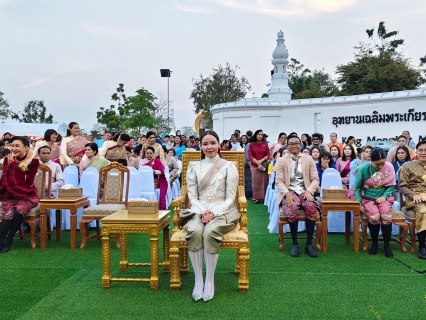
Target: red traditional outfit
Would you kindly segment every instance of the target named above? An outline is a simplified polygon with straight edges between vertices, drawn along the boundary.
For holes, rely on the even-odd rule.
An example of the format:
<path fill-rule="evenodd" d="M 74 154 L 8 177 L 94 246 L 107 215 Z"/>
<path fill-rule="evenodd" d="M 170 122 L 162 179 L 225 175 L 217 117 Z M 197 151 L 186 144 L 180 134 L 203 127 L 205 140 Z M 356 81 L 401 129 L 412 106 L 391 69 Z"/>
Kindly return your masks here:
<path fill-rule="evenodd" d="M 263 171 L 257 168 L 259 166 L 252 161 L 254 159 L 259 160 L 266 157 L 268 160 L 270 157 L 270 153 L 268 145 L 266 142 L 251 142 L 249 146 L 248 155 L 251 162 L 252 184 L 253 194 L 253 198 L 257 200 L 263 200 L 264 198 L 268 183 L 269 178 L 266 170 Z"/>
<path fill-rule="evenodd" d="M 4 161 L 3 174 L 0 180 L 0 194 L 2 202 L 2 209 L 3 219 L 9 220 L 13 218 L 14 208 L 25 217 L 31 209 L 37 206 L 39 202 L 39 196 L 38 191 L 34 184 L 34 180 L 39 166 L 39 161 L 34 158 L 25 158 L 15 158 L 15 160 L 9 163 L 6 157 Z"/>
<path fill-rule="evenodd" d="M 157 158 L 153 158 L 145 163 L 144 165 L 146 166 L 150 166 L 153 170 L 157 170 L 161 171 L 161 175 L 154 174 L 154 178 L 158 178 L 160 193 L 159 209 L 162 210 L 166 210 L 166 197 L 168 186 L 168 184 L 165 175 L 164 166 L 161 161 Z"/>

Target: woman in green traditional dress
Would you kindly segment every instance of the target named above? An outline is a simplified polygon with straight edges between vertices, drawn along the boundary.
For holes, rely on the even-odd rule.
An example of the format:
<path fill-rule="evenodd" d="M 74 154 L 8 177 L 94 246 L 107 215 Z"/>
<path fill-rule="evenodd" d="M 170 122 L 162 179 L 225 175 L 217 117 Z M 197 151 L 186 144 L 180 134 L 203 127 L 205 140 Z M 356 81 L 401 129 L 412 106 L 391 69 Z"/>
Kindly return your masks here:
<path fill-rule="evenodd" d="M 85 169 L 92 167 L 96 168 L 99 171 L 101 168 L 110 164 L 110 161 L 102 157 L 98 156 L 98 147 L 96 143 L 89 143 L 85 145 L 85 153 L 86 157 L 83 158 L 79 165 L 79 169 L 80 177 Z"/>

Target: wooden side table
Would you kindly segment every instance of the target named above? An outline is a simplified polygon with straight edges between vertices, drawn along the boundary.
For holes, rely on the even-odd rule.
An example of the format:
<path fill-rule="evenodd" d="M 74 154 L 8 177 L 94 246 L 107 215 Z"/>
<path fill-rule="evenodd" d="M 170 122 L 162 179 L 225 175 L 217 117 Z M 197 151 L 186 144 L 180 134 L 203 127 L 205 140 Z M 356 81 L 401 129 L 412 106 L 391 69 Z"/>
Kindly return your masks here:
<path fill-rule="evenodd" d="M 328 223 L 328 211 L 345 211 L 346 216 L 345 219 L 345 230 L 346 244 L 349 244 L 350 240 L 350 212 L 352 211 L 354 214 L 354 252 L 359 252 L 359 237 L 360 215 L 360 205 L 358 201 L 349 199 L 334 199 L 322 199 L 322 222 L 323 226 L 322 235 L 322 251 L 327 253 L 327 245 Z"/>
<path fill-rule="evenodd" d="M 57 220 L 56 233 L 57 241 L 59 241 L 61 236 L 60 216 L 61 212 L 57 210 L 66 209 L 70 210 L 71 216 L 70 215 L 71 233 L 71 249 L 75 249 L 76 245 L 76 233 L 77 219 L 76 215 L 78 208 L 82 207 L 84 208 L 89 207 L 90 203 L 87 196 L 75 198 L 50 198 L 40 199 L 40 215 L 41 237 L 41 248 L 46 249 L 47 222 L 46 215 L 46 209 L 56 209 L 56 222 Z"/>
<path fill-rule="evenodd" d="M 162 267 L 164 273 L 170 272 L 169 247 L 169 234 L 170 214 L 170 210 L 163 210 L 156 214 L 141 214 L 133 213 L 129 214 L 126 210 L 121 210 L 100 220 L 102 223 L 101 231 L 102 235 L 102 266 L 103 272 L 101 282 L 103 288 L 110 288 L 112 282 L 149 282 L 151 290 L 157 290 L 159 286 L 159 267 Z M 151 266 L 151 278 L 115 278 L 111 277 L 111 260 L 110 233 L 120 234 L 120 261 L 119 265 L 120 271 L 125 272 L 129 266 Z M 149 234 L 151 246 L 150 257 L 150 263 L 129 263 L 127 255 L 128 234 Z M 159 234 L 163 229 L 163 253 L 164 259 L 163 263 L 159 263 Z"/>

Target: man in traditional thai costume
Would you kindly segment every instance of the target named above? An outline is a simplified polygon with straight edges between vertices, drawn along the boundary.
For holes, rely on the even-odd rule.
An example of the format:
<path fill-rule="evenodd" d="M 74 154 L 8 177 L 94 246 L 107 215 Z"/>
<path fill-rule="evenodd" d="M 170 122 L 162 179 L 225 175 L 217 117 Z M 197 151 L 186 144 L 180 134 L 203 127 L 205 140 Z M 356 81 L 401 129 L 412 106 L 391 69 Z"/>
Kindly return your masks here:
<path fill-rule="evenodd" d="M 145 151 L 148 146 L 152 147 L 155 151 L 154 154 L 154 158 L 158 158 L 161 162 L 164 165 L 162 166 L 166 165 L 166 162 L 163 147 L 162 149 L 162 144 L 156 142 L 156 134 L 154 131 L 150 131 L 146 134 L 147 142 L 144 146 L 143 145 L 141 157 L 143 160 L 146 156 Z"/>
<path fill-rule="evenodd" d="M 105 141 L 102 147 L 99 151 L 99 156 L 104 158 L 111 162 L 117 162 L 127 167 L 127 153 L 125 148 L 125 144 L 131 140 L 131 137 L 127 134 L 120 131 L 113 136 L 112 141 Z"/>
<path fill-rule="evenodd" d="M 403 211 L 413 211 L 416 217 L 416 228 L 419 245 L 418 257 L 421 259 L 426 259 L 426 248 L 425 244 L 426 234 L 426 140 L 423 140 L 416 145 L 416 150 L 417 159 L 413 161 L 403 164 L 399 171 L 399 190 L 406 199 L 406 204 Z"/>
<path fill-rule="evenodd" d="M 372 239 L 372 243 L 368 253 L 371 255 L 376 255 L 378 250 L 378 237 L 381 228 L 383 236 L 385 257 L 392 258 L 393 254 L 390 248 L 392 213 L 392 206 L 394 202 L 394 198 L 392 195 L 395 185 L 395 173 L 392 164 L 386 161 L 386 154 L 384 150 L 380 148 L 375 148 L 370 153 L 370 163 L 366 163 L 357 169 L 354 187 L 354 198 L 360 202 L 361 210 L 367 217 L 369 221 L 368 225 Z"/>
<path fill-rule="evenodd" d="M 277 204 L 281 207 L 288 219 L 293 243 L 291 253 L 292 257 L 299 257 L 299 247 L 297 238 L 299 211 L 301 209 L 305 212 L 306 220 L 306 227 L 307 239 L 305 248 L 305 252 L 311 257 L 319 257 L 312 245 L 313 235 L 317 213 L 315 200 L 313 196 L 319 185 L 319 178 L 315 163 L 311 156 L 306 154 L 301 154 L 301 141 L 299 137 L 294 135 L 289 135 L 287 142 L 287 148 L 289 153 L 278 159 L 275 165 L 276 175 L 276 185 L 278 189 Z"/>

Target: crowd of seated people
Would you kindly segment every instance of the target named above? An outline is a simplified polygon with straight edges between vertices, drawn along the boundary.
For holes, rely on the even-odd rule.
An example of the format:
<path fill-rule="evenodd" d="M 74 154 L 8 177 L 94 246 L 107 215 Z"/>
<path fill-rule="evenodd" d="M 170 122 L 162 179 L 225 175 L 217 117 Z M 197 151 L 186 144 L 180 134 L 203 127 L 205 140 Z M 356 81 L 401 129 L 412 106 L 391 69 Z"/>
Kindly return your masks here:
<path fill-rule="evenodd" d="M 165 209 L 165 195 L 176 179 L 181 179 L 182 165 L 182 151 L 200 151 L 200 138 L 191 135 L 187 138 L 178 129 L 174 135 L 165 133 L 158 135 L 156 129 L 151 129 L 144 135 L 134 138 L 124 132 L 105 132 L 99 140 L 80 133 L 79 123 L 71 122 L 68 127 L 67 134 L 63 139 L 54 129 L 47 130 L 42 141 L 28 140 L 27 158 L 39 158 L 40 162 L 49 166 L 55 174 L 55 189 L 59 188 L 63 180 L 60 173 L 67 166 L 73 165 L 78 167 L 80 175 L 91 166 L 98 170 L 114 161 L 136 169 L 145 166 L 150 166 L 156 176 L 155 183 L 160 189 L 160 207 Z M 294 132 L 288 134 L 281 132 L 275 142 L 268 141 L 268 135 L 260 129 L 254 132 L 250 130 L 243 134 L 237 128 L 228 139 L 222 139 L 220 146 L 220 152 L 235 151 L 245 151 L 245 185 L 246 197 L 259 204 L 264 198 L 270 175 L 276 171 L 282 157 L 293 159 L 297 153 L 304 157 L 308 156 L 313 162 L 318 178 L 310 176 L 311 181 L 318 180 L 318 185 L 308 186 L 314 188 L 312 196 L 319 196 L 321 178 L 325 170 L 332 168 L 339 172 L 344 188 L 350 189 L 355 199 L 359 198 L 360 191 L 369 181 L 369 173 L 381 172 L 382 153 L 372 146 L 356 146 L 354 136 L 350 136 L 343 142 L 339 142 L 337 132 L 330 133 L 330 142 L 325 142 L 322 134 L 317 132 L 312 134 L 304 133 L 300 135 Z M 393 188 L 389 194 L 390 186 L 386 189 L 385 198 L 388 204 L 398 200 L 398 192 L 400 181 L 399 172 L 414 161 L 419 162 L 418 145 L 416 146 L 408 131 L 404 131 L 396 140 L 397 145 L 390 149 L 386 156 L 384 168 L 388 174 L 391 165 L 394 177 Z M 9 155 L 13 148 L 13 135 L 5 132 L 0 142 L 0 164 L 6 158 L 15 156 Z M 378 220 L 371 220 L 370 224 L 373 235 L 376 235 Z M 387 235 L 386 214 L 380 221 L 383 232 Z M 414 197 L 415 204 L 426 200 L 422 194 L 421 198 Z M 306 250 L 310 256 L 315 256 L 310 247 Z M 289 148 L 290 137 L 297 138 Z M 371 160 L 373 150 L 375 155 L 379 160 Z M 367 202 L 364 207 L 367 212 L 371 205 Z M 391 257 L 392 253 L 386 249 L 386 256 Z M 370 253 L 378 251 L 373 247 Z M 170 177 L 165 179 L 166 171 Z M 360 179 L 364 179 L 362 183 L 360 188 Z M 293 163 L 291 169 L 296 170 Z M 407 187 L 403 190 L 408 194 Z M 281 183 L 288 183 L 285 179 Z M 383 195 L 374 200 L 381 199 Z M 274 185 L 278 185 L 275 180 Z"/>

